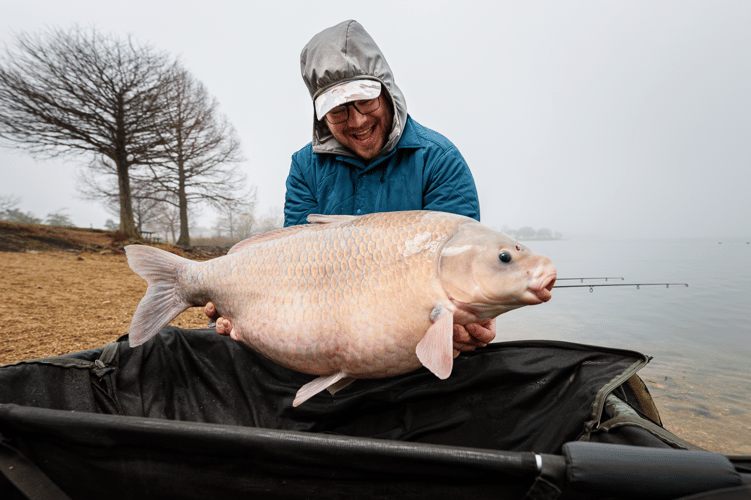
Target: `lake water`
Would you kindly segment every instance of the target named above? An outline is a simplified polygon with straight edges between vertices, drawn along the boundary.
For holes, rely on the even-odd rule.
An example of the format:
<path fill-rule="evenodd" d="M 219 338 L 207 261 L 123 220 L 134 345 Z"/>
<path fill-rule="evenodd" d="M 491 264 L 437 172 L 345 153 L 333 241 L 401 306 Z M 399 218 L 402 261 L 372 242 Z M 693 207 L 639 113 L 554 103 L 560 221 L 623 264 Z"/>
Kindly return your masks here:
<path fill-rule="evenodd" d="M 509 312 L 497 319 L 497 341 L 527 339 L 551 339 L 636 350 L 655 358 L 639 374 L 646 382 L 657 404 L 666 427 L 685 439 L 708 449 L 726 453 L 751 454 L 751 244 L 739 239 L 660 239 L 646 240 L 577 239 L 569 240 L 524 242 L 535 252 L 549 256 L 556 265 L 559 278 L 597 277 L 624 277 L 625 281 L 610 280 L 606 283 L 688 283 L 690 286 L 608 287 L 555 289 L 550 302 Z M 558 281 L 556 285 L 579 284 L 573 281 Z M 585 281 L 600 284 L 606 281 Z"/>

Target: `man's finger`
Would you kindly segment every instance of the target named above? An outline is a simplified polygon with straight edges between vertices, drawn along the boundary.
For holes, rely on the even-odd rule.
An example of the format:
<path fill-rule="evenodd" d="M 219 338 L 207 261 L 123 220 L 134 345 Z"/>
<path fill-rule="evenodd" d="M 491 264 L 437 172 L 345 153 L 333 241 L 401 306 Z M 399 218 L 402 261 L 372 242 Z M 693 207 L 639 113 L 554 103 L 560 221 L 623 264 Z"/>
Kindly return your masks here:
<path fill-rule="evenodd" d="M 217 314 L 216 308 L 212 302 L 208 302 L 205 306 L 204 313 L 210 318 L 214 318 Z"/>
<path fill-rule="evenodd" d="M 221 317 L 217 319 L 216 326 L 216 332 L 221 335 L 229 335 L 232 329 L 232 322 L 225 318 Z"/>
<path fill-rule="evenodd" d="M 491 342 L 495 338 L 496 334 L 495 327 L 495 323 L 493 320 L 492 324 L 485 326 L 477 323 L 468 325 L 467 324 L 466 329 L 473 338 L 477 343 L 482 343 L 486 344 Z"/>
<path fill-rule="evenodd" d="M 453 339 L 454 343 L 461 343 L 463 344 L 472 342 L 471 336 L 468 332 L 463 325 L 455 324 L 453 326 Z"/>

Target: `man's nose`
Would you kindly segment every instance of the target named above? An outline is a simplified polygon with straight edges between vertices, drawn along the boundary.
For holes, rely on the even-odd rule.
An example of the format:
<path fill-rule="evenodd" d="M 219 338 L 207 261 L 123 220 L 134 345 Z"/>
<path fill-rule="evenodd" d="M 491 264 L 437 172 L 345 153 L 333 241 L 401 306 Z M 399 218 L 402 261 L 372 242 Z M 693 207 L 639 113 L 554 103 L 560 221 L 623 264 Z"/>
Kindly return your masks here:
<path fill-rule="evenodd" d="M 348 127 L 354 128 L 358 127 L 364 123 L 367 119 L 365 115 L 359 112 L 355 106 L 349 106 Z"/>

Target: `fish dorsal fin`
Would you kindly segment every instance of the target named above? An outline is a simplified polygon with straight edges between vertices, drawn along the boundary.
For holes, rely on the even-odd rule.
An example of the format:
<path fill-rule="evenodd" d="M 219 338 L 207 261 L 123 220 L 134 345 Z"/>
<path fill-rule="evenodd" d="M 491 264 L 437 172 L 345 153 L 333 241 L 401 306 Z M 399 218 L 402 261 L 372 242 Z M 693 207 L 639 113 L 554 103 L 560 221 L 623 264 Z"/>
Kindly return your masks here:
<path fill-rule="evenodd" d="M 241 241 L 236 244 L 228 251 L 228 255 L 242 250 L 250 246 L 257 244 L 282 238 L 304 230 L 309 230 L 311 226 L 305 225 L 297 225 L 271 231 Z"/>
<path fill-rule="evenodd" d="M 312 224 L 326 224 L 345 221 L 351 220 L 357 218 L 357 216 L 349 215 L 329 215 L 311 214 L 307 216 L 307 221 Z"/>
<path fill-rule="evenodd" d="M 431 319 L 433 323 L 416 347 L 416 354 L 421 363 L 440 379 L 445 379 L 450 376 L 453 365 L 453 313 L 443 306 L 437 305 L 431 313 Z"/>
<path fill-rule="evenodd" d="M 296 407 L 320 392 L 332 386 L 334 392 L 342 388 L 350 383 L 350 381 L 344 382 L 349 378 L 347 374 L 343 372 L 338 372 L 334 374 L 326 376 L 321 376 L 304 385 L 299 389 L 293 402 L 293 407 Z"/>

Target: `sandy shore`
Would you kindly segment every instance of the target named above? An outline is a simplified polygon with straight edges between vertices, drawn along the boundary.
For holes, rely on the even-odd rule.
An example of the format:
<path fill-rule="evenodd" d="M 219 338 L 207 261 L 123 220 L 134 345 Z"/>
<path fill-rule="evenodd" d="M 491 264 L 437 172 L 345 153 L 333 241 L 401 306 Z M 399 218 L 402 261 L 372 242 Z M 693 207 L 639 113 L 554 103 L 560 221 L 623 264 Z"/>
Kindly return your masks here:
<path fill-rule="evenodd" d="M 20 253 L 0 252 L 0 271 L 5 278 L 4 299 L 0 305 L 0 365 L 27 359 L 54 356 L 99 347 L 127 333 L 131 317 L 146 288 L 146 283 L 129 268 L 124 255 L 62 252 L 52 253 Z M 186 328 L 203 328 L 206 324 L 206 318 L 199 309 L 190 309 L 177 318 L 172 324 Z"/>

